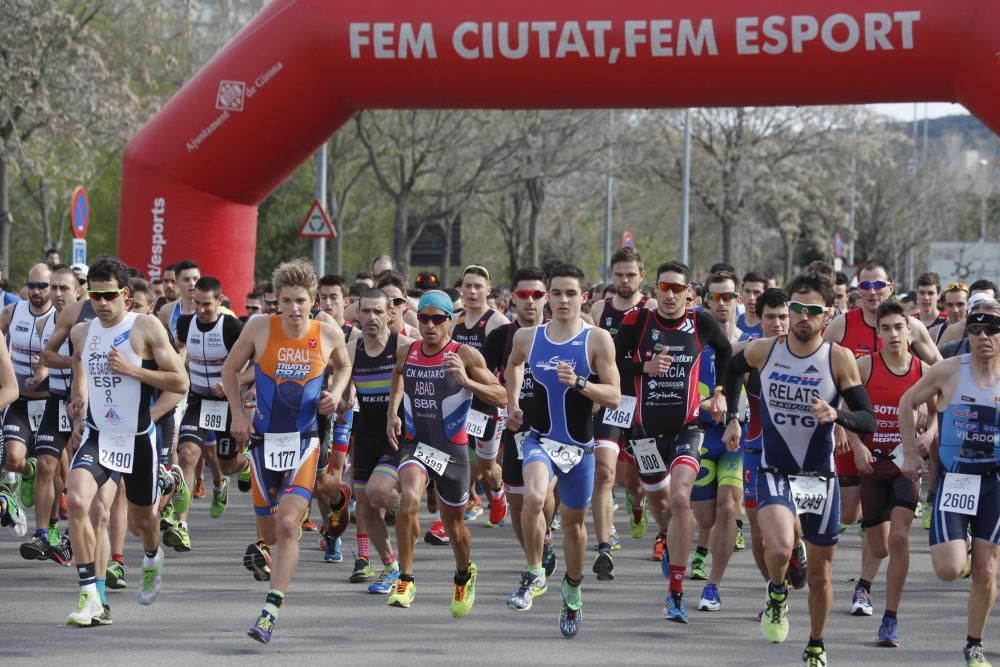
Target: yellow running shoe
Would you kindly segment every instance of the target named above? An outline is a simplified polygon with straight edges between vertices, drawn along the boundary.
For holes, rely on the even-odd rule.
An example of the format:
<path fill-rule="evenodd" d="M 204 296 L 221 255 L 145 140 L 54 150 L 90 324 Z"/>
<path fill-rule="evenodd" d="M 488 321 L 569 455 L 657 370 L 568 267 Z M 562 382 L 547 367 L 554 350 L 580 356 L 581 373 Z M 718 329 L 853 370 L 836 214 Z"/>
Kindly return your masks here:
<path fill-rule="evenodd" d="M 413 581 L 406 581 L 399 578 L 395 583 L 388 598 L 387 603 L 390 606 L 405 608 L 409 608 L 415 597 L 415 585 Z"/>
<path fill-rule="evenodd" d="M 451 604 L 451 613 L 454 618 L 460 618 L 466 616 L 471 610 L 475 600 L 475 587 L 477 576 L 477 567 L 474 563 L 470 563 L 468 569 L 470 576 L 467 582 L 463 585 L 455 584 L 453 598 Z"/>

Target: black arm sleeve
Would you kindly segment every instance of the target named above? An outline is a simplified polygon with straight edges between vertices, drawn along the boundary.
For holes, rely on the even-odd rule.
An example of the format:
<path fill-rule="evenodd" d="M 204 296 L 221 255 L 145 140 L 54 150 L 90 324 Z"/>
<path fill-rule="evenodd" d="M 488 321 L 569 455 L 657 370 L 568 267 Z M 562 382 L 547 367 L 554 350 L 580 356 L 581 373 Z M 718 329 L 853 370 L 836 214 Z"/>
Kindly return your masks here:
<path fill-rule="evenodd" d="M 728 402 L 734 397 L 738 397 L 740 394 L 745 374 L 752 370 L 745 358 L 743 349 L 730 358 L 726 368 L 723 385 L 725 394 Z"/>
<path fill-rule="evenodd" d="M 482 353 L 486 364 L 490 371 L 495 373 L 503 364 L 503 352 L 506 346 L 506 341 L 508 334 L 509 326 L 499 326 L 492 331 L 487 337 Z"/>
<path fill-rule="evenodd" d="M 863 385 L 858 385 L 840 391 L 849 410 L 837 409 L 836 423 L 848 430 L 860 434 L 872 434 L 876 431 L 877 425 L 876 420 L 870 399 Z"/>
<path fill-rule="evenodd" d="M 177 324 L 177 339 L 175 342 L 175 348 L 178 342 L 182 343 L 187 340 L 189 329 L 194 318 L 194 314 L 189 314 L 185 315 L 181 315 L 178 319 Z"/>
<path fill-rule="evenodd" d="M 715 352 L 714 364 L 717 381 L 725 377 L 726 369 L 732 356 L 732 347 L 728 339 L 715 318 L 704 311 L 698 311 L 696 315 L 696 326 L 698 331 L 699 339 L 711 346 Z M 710 391 L 715 389 L 711 386 Z"/>
<path fill-rule="evenodd" d="M 634 361 L 631 356 L 635 348 L 639 343 L 637 332 L 641 329 L 639 320 L 643 317 L 648 317 L 651 312 L 647 308 L 628 314 L 619 327 L 614 339 L 616 363 L 622 377 L 634 377 L 643 374 L 643 363 Z"/>
<path fill-rule="evenodd" d="M 224 315 L 223 330 L 223 336 L 224 344 L 227 350 L 231 350 L 240 335 L 243 325 L 236 317 L 228 315 Z"/>

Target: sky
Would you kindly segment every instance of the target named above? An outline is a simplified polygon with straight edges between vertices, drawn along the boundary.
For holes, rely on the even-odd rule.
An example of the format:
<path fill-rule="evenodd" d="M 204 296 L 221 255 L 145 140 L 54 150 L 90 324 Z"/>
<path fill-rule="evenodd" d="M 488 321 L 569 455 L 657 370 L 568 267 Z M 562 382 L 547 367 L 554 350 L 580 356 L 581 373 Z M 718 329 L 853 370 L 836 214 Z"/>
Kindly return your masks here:
<path fill-rule="evenodd" d="M 944 103 L 918 103 L 918 109 L 919 119 L 924 117 L 924 107 L 927 106 L 927 113 L 930 118 L 970 113 L 961 104 Z M 878 113 L 884 114 L 903 121 L 912 121 L 914 117 L 914 103 L 905 103 L 903 104 L 873 104 L 867 105 Z"/>

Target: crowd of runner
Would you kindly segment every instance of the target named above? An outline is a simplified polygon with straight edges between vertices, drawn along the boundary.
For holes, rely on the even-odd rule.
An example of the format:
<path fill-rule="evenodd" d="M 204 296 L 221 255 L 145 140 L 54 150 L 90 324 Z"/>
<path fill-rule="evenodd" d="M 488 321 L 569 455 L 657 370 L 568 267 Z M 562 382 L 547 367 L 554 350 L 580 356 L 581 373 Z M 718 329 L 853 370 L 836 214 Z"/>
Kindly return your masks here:
<path fill-rule="evenodd" d="M 69 267 L 52 257 L 30 269 L 19 295 L 1 292 L 0 405 L 4 410 L 0 462 L 0 523 L 22 539 L 21 557 L 75 567 L 80 590 L 66 623 L 89 628 L 113 622 L 106 589 L 126 589 L 125 539 L 132 533 L 144 550 L 137 602 L 149 606 L 159 595 L 166 550 L 191 551 L 192 499 L 210 496 L 209 519 L 221 517 L 230 502 L 252 502 L 256 526 L 246 526 L 245 569 L 271 588 L 247 635 L 268 644 L 300 560 L 303 531 L 317 531 L 326 562 L 340 562 L 352 525 L 355 557 L 349 580 L 399 608 L 409 608 L 418 594 L 413 549 L 450 545 L 455 564 L 450 613 L 460 619 L 474 608 L 478 572 L 469 521 L 511 526 L 525 564 L 506 605 L 527 612 L 560 567 L 553 534 L 561 534 L 560 633 L 570 639 L 582 631 L 585 570 L 601 581 L 615 580 L 615 486 L 623 487 L 629 535 L 638 540 L 652 532 L 651 555 L 665 578 L 663 616 L 686 625 L 690 610 L 722 611 L 727 564 L 749 541 L 764 592 L 759 618 L 762 635 L 771 642 L 786 641 L 792 592 L 807 587 L 809 638 L 801 659 L 808 665 L 827 665 L 824 629 L 834 601 L 830 575 L 840 533 L 859 520 L 863 531 L 862 563 L 848 609 L 862 617 L 884 608 L 876 643 L 898 648 L 912 524 L 918 518 L 928 532 L 933 570 L 944 582 L 971 576 L 964 656 L 968 666 L 988 665 L 981 640 L 995 599 L 1000 534 L 1000 305 L 993 282 L 942 285 L 934 273 L 921 274 L 909 305 L 904 305 L 885 265 L 871 261 L 851 277 L 815 262 L 780 288 L 770 275 L 717 263 L 700 283 L 680 261 L 664 262 L 652 274 L 633 248 L 612 255 L 609 285 L 592 285 L 578 267 L 564 263 L 518 269 L 508 290 L 495 288 L 488 268 L 470 264 L 452 289 L 427 272 L 410 284 L 385 255 L 352 281 L 334 275 L 318 276 L 306 260 L 286 260 L 245 298 L 246 315 L 232 312 L 222 284 L 189 259 L 173 265 L 152 283 L 113 256 Z M 885 559 L 885 600 L 873 600 L 872 585 Z M 689 580 L 705 582 L 699 596 L 685 597 Z M 434 517 L 424 532 L 419 519 L 424 506 Z M 587 509 L 593 516 L 594 540 L 588 540 Z M 232 496 L 230 478 L 249 496 Z"/>

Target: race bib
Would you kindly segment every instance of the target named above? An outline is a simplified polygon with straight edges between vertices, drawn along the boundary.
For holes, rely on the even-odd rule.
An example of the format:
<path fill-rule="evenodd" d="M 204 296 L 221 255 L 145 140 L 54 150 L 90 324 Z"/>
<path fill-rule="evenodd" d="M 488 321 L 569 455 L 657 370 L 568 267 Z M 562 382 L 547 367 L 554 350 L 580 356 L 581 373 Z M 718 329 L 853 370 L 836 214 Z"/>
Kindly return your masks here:
<path fill-rule="evenodd" d="M 264 455 L 266 468 L 275 471 L 285 471 L 295 469 L 299 463 L 301 447 L 301 435 L 297 432 L 292 433 L 264 433 Z"/>
<path fill-rule="evenodd" d="M 792 498 L 798 514 L 812 514 L 823 515 L 828 498 L 829 487 L 826 479 L 813 476 L 789 476 L 788 480 Z"/>
<path fill-rule="evenodd" d="M 98 439 L 99 451 L 99 462 L 102 467 L 127 474 L 132 472 L 134 461 L 134 453 L 135 435 L 130 433 L 111 433 L 100 430 Z"/>
<path fill-rule="evenodd" d="M 467 416 L 466 429 L 466 433 L 470 436 L 482 439 L 485 435 L 487 424 L 491 417 L 481 412 L 470 409 Z"/>
<path fill-rule="evenodd" d="M 904 449 L 902 444 L 898 444 L 893 450 L 889 458 L 896 466 L 902 469 L 904 462 Z"/>
<path fill-rule="evenodd" d="M 941 510 L 974 516 L 977 512 L 980 496 L 981 476 L 948 472 L 945 476 L 943 487 L 939 492 Z"/>
<path fill-rule="evenodd" d="M 539 443 L 543 450 L 557 467 L 564 473 L 568 472 L 581 461 L 584 451 L 582 448 L 572 445 L 557 442 L 553 440 L 545 438 L 540 438 Z"/>
<path fill-rule="evenodd" d="M 59 432 L 72 432 L 72 423 L 67 414 L 65 401 L 58 401 L 58 428 Z"/>
<path fill-rule="evenodd" d="M 200 428 L 208 430 L 219 431 L 224 431 L 227 423 L 228 413 L 228 401 L 202 400 L 201 405 L 199 424 Z"/>
<path fill-rule="evenodd" d="M 622 395 L 618 409 L 612 410 L 605 410 L 603 423 L 607 425 L 623 428 L 630 428 L 631 426 L 636 405 L 636 397 L 630 396 Z"/>
<path fill-rule="evenodd" d="M 36 432 L 41 424 L 46 402 L 45 400 L 29 400 L 27 403 L 27 409 L 31 431 Z"/>
<path fill-rule="evenodd" d="M 429 469 L 433 471 L 439 475 L 443 475 L 450 458 L 447 454 L 422 443 L 418 443 L 415 450 L 415 458 L 422 463 Z"/>
<path fill-rule="evenodd" d="M 526 436 L 527 432 L 514 433 L 513 438 L 517 452 L 517 460 L 523 460 L 523 443 Z"/>
<path fill-rule="evenodd" d="M 667 472 L 667 468 L 658 450 L 655 438 L 647 438 L 645 439 L 632 440 L 633 454 L 640 472 L 647 475 Z"/>

